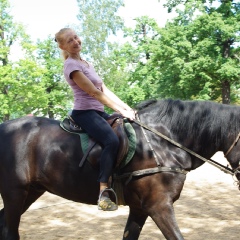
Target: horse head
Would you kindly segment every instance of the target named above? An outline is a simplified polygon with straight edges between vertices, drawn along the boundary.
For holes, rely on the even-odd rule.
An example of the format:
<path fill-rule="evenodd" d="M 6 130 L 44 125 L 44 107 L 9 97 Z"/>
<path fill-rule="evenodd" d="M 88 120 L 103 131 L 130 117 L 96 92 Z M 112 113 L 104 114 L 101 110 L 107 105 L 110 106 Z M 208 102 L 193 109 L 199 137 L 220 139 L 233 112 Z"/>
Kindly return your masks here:
<path fill-rule="evenodd" d="M 236 177 L 238 181 L 237 183 L 239 191 L 240 189 L 240 166 L 237 166 L 239 167 L 235 170 L 234 174 Z"/>
<path fill-rule="evenodd" d="M 221 104 L 207 101 L 184 101 L 167 99 L 169 100 L 159 100 L 161 101 L 152 100 L 144 102 L 139 105 L 139 109 L 142 121 L 144 122 L 143 126 L 160 137 L 179 148 L 184 150 L 190 154 L 191 167 L 184 170 L 193 170 L 201 165 L 205 162 L 207 162 L 219 168 L 225 172 L 230 174 L 236 178 L 235 181 L 240 189 L 240 124 L 238 118 L 240 111 L 239 106 Z M 225 152 L 225 156 L 231 167 L 221 165 L 209 158 L 219 151 Z M 160 127 L 167 129 L 164 134 L 155 130 Z M 156 126 L 152 130 L 145 126 L 151 124 L 154 122 Z M 190 160 L 185 158 L 185 163 Z M 164 152 L 169 151 L 165 147 Z"/>

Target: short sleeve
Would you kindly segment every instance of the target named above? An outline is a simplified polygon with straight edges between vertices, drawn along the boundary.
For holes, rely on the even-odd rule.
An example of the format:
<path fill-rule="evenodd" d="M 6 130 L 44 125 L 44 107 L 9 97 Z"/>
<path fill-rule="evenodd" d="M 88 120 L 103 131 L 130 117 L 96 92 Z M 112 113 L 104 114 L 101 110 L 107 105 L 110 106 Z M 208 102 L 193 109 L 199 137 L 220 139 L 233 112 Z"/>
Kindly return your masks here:
<path fill-rule="evenodd" d="M 72 59 L 68 61 L 66 60 L 64 64 L 64 74 L 66 78 L 70 80 L 71 78 L 70 79 L 70 75 L 73 71 L 77 71 L 77 70 L 81 72 L 85 71 L 83 70 L 83 66 L 80 64 L 79 63 L 77 60 Z"/>

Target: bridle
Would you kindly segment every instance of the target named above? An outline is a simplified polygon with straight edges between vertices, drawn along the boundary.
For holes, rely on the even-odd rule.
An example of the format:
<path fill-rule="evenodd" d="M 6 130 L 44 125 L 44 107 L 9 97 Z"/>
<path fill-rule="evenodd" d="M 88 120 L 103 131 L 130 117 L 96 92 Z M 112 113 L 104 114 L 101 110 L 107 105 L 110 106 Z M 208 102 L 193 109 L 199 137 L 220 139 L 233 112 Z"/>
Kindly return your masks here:
<path fill-rule="evenodd" d="M 237 143 L 240 137 L 240 131 L 233 143 L 225 154 L 224 157 L 226 157 Z"/>
<path fill-rule="evenodd" d="M 159 169 L 160 165 L 154 150 L 152 147 L 150 142 L 147 137 L 146 133 L 144 129 L 148 130 L 160 137 L 161 137 L 176 146 L 180 148 L 194 156 L 218 168 L 222 171 L 226 173 L 231 175 L 237 179 L 236 175 L 240 173 L 240 164 L 236 169 L 232 169 L 217 162 L 211 159 L 207 159 L 187 148 L 181 144 L 171 139 L 165 135 L 154 129 L 149 127 L 146 125 L 140 122 L 138 115 L 136 115 L 137 120 L 133 120 L 133 122 L 140 126 L 148 144 L 149 144 L 150 148 L 153 153 L 153 155 L 158 166 Z M 238 141 L 240 137 L 240 132 L 237 137 L 227 152 L 226 151 L 225 157 L 226 157 Z M 180 172 L 186 174 L 187 172 L 186 170 L 178 168 L 172 168 L 168 171 L 171 171 Z M 240 182 L 237 180 L 235 180 L 238 186 L 238 187 L 240 191 Z M 144 170 L 139 170 L 142 171 L 140 175 L 145 175 Z M 167 171 L 167 168 L 163 170 Z M 130 178 L 128 182 L 132 179 Z M 136 175 L 132 174 L 132 176 Z M 147 170 L 150 171 L 150 170 L 151 169 Z"/>
<path fill-rule="evenodd" d="M 227 156 L 236 145 L 238 143 L 240 136 L 240 132 L 239 132 L 236 138 L 228 150 L 224 155 L 225 159 Z M 240 160 L 239 163 L 238 167 L 233 170 L 234 174 L 235 178 L 237 174 L 240 174 Z M 239 189 L 240 191 L 240 182 L 238 182 Z"/>

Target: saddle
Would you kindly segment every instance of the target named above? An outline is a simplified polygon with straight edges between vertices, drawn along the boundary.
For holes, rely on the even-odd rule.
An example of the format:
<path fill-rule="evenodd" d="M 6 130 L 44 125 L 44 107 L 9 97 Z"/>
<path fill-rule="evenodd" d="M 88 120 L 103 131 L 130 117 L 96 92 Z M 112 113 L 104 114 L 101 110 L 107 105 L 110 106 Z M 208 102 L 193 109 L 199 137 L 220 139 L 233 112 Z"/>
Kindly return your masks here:
<path fill-rule="evenodd" d="M 116 113 L 113 113 L 107 121 L 111 126 L 116 135 L 118 136 L 119 140 L 119 147 L 117 155 L 116 163 L 115 168 L 116 168 L 120 165 L 122 161 L 126 156 L 128 152 L 129 148 L 129 140 L 124 128 L 124 120 L 122 116 Z M 88 142 L 88 147 L 84 154 L 84 155 L 80 162 L 79 167 L 82 167 L 86 159 L 92 164 L 90 165 L 97 167 L 98 165 L 98 161 L 100 157 L 102 149 L 100 145 L 93 139 L 89 137 Z M 86 132 L 77 125 L 71 117 L 70 115 L 69 118 L 65 118 L 60 124 L 61 127 L 65 130 L 71 133 L 74 133 L 80 135 L 84 133 L 86 134 Z"/>

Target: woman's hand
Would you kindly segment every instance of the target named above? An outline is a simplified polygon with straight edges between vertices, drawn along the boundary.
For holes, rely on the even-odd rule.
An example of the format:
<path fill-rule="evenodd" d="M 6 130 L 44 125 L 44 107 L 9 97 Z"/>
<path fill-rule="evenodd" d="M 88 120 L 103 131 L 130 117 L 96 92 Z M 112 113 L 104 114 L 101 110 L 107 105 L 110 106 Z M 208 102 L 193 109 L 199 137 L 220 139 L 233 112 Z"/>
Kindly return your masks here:
<path fill-rule="evenodd" d="M 120 110 L 120 113 L 122 116 L 131 120 L 134 120 L 135 118 L 135 111 L 134 110 L 130 108 L 131 109 L 124 109 Z"/>

